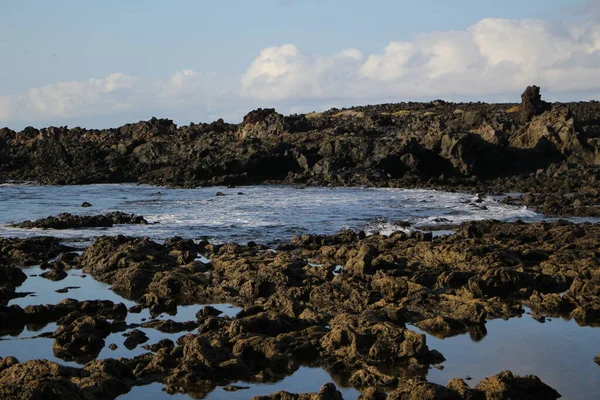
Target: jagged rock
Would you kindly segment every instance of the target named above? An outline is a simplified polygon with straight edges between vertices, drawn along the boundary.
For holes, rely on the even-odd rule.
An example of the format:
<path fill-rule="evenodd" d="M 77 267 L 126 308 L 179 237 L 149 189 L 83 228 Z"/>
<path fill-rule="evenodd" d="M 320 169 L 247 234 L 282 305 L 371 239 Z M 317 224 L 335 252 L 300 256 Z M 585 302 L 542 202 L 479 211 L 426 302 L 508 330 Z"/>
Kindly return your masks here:
<path fill-rule="evenodd" d="M 140 344 L 147 342 L 149 339 L 145 332 L 141 331 L 137 329 L 134 329 L 122 335 L 126 337 L 124 345 L 127 349 L 132 350 Z"/>
<path fill-rule="evenodd" d="M 10 400 L 52 400 L 56 399 L 79 400 L 90 400 L 113 399 L 120 395 L 129 391 L 133 383 L 133 375 L 123 364 L 115 360 L 105 360 L 93 362 L 80 369 L 62 366 L 56 363 L 44 360 L 35 360 L 22 363 L 18 363 L 0 371 L 0 398 Z"/>
<path fill-rule="evenodd" d="M 412 379 L 409 379 L 402 381 L 398 388 L 389 394 L 387 398 L 389 400 L 461 400 L 461 396 L 453 390 L 443 386 L 425 381 Z"/>
<path fill-rule="evenodd" d="M 283 391 L 278 392 L 274 394 L 267 396 L 256 396 L 251 399 L 254 400 L 343 400 L 342 396 L 333 383 L 327 383 L 321 387 L 318 393 L 304 394 L 294 394 Z"/>
<path fill-rule="evenodd" d="M 40 274 L 40 276 L 46 279 L 53 281 L 58 281 L 62 280 L 68 276 L 68 275 L 64 270 L 60 269 L 53 269 L 51 270 Z"/>
<path fill-rule="evenodd" d="M 97 357 L 105 344 L 104 340 L 111 331 L 111 327 L 110 323 L 103 319 L 92 316 L 81 316 L 77 313 L 72 313 L 58 321 L 59 327 L 52 336 L 54 339 L 53 349 L 56 356 L 62 359 L 69 360 L 77 360 L 88 361 Z"/>
<path fill-rule="evenodd" d="M 548 109 L 550 105 L 541 99 L 540 88 L 537 86 L 528 86 L 524 92 L 521 97 L 522 101 L 519 109 L 521 120 L 525 123 L 531 120 L 533 116 L 538 115 L 542 113 Z"/>
<path fill-rule="evenodd" d="M 526 90 L 516 111 L 514 105 L 477 103 L 459 104 L 444 102 L 384 104 L 285 117 L 271 109 L 260 109 L 249 112 L 241 124 L 227 124 L 222 121 L 178 127 L 171 120 L 154 118 L 114 129 L 100 130 L 72 129 L 52 127 L 39 130 L 28 126 L 20 132 L 0 128 L 0 172 L 3 179 L 34 180 L 43 183 L 139 182 L 173 186 L 232 185 L 268 182 L 337 185 L 408 187 L 456 187 L 473 189 L 483 183 L 506 187 L 516 185 L 529 189 L 526 179 L 536 179 L 550 194 L 556 190 L 545 178 L 554 176 L 552 164 L 558 168 L 579 167 L 572 174 L 581 178 L 585 169 L 600 165 L 600 127 L 597 122 L 600 106 L 594 102 L 557 104 L 549 113 L 547 104 L 540 99 L 539 88 L 532 86 Z M 596 207 L 582 206 L 580 213 L 597 213 Z M 582 179 L 570 180 L 569 185 L 583 185 Z M 503 177 L 515 178 L 508 182 Z"/>
<path fill-rule="evenodd" d="M 62 253 L 73 249 L 61 244 L 61 240 L 53 237 L 35 237 L 22 239 L 14 238 L 0 238 L 0 265 L 8 265 L 23 266 L 36 265 L 48 261 Z"/>
<path fill-rule="evenodd" d="M 15 287 L 19 286 L 27 279 L 27 275 L 20 269 L 15 267 L 9 266 L 0 266 L 0 285 L 8 287 Z"/>
<path fill-rule="evenodd" d="M 26 229 L 31 229 L 35 228 L 42 229 L 69 229 L 95 227 L 110 227 L 116 224 L 149 224 L 143 217 L 132 214 L 127 214 L 116 211 L 104 215 L 86 216 L 79 216 L 68 213 L 63 213 L 56 216 L 51 216 L 33 221 L 26 221 L 11 225 L 14 227 Z"/>
<path fill-rule="evenodd" d="M 543 400 L 554 400 L 561 397 L 557 391 L 542 382 L 537 376 L 529 375 L 523 377 L 515 376 L 509 371 L 504 371 L 494 376 L 483 380 L 474 388 L 477 390 L 485 393 L 485 399 L 499 399 L 504 398 L 515 399 L 532 400 L 536 399 Z"/>

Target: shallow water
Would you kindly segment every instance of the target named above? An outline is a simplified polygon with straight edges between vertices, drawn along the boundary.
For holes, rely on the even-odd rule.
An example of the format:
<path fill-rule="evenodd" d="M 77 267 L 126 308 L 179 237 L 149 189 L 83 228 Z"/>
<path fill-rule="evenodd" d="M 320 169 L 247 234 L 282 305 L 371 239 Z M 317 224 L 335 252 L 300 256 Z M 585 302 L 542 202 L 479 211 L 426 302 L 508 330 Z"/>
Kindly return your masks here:
<path fill-rule="evenodd" d="M 190 238 L 206 237 L 215 242 L 251 240 L 264 243 L 286 240 L 297 234 L 308 233 L 331 234 L 344 227 L 388 234 L 403 227 L 397 221 L 409 221 L 413 227 L 450 224 L 483 219 L 538 221 L 545 218 L 528 209 L 504 205 L 491 197 L 477 203 L 472 195 L 461 193 L 448 193 L 425 190 L 339 188 L 297 188 L 277 186 L 264 186 L 232 188 L 167 189 L 141 185 L 38 186 L 18 185 L 0 185 L 0 236 L 24 237 L 42 235 L 57 236 L 82 247 L 98 236 L 122 234 L 162 240 L 175 236 Z M 506 368 L 517 374 L 536 374 L 570 400 L 588 398 L 600 389 L 600 369 L 592 360 L 600 350 L 600 337 L 596 328 L 580 327 L 573 321 L 554 319 L 543 324 L 525 316 L 507 321 L 497 320 L 487 322 L 488 335 L 476 343 L 466 334 L 442 340 L 427 334 L 428 347 L 441 351 L 446 358 L 443 370 L 430 369 L 428 380 L 444 385 L 450 378 L 471 376 L 473 384 Z M 77 270 L 68 271 L 68 277 L 55 283 L 39 276 L 43 271 L 37 266 L 23 268 L 29 278 L 17 290 L 34 294 L 11 300 L 10 305 L 56 304 L 66 298 L 122 302 L 128 307 L 135 304 L 111 292 L 108 285 L 99 282 Z M 67 212 L 86 215 L 117 211 L 143 215 L 155 225 L 122 225 L 104 229 L 48 230 L 24 230 L 7 227 L 9 223 Z M 356 399 L 359 394 L 355 389 L 346 387 L 322 369 L 302 367 L 292 375 L 274 384 L 236 383 L 250 388 L 232 393 L 218 387 L 208 395 L 208 399 L 243 399 L 280 390 L 295 392 L 317 391 L 323 383 L 335 381 L 346 399 Z M 23 361 L 42 358 L 74 366 L 76 362 L 66 362 L 54 357 L 51 338 L 33 338 L 41 333 L 55 331 L 56 323 L 42 327 L 27 326 L 22 332 L 0 333 L 0 357 L 12 355 Z M 123 344 L 125 331 L 109 335 L 99 358 L 131 357 L 147 352 L 140 346 L 130 351 Z M 169 395 L 162 391 L 163 385 L 157 383 L 136 388 L 118 399 L 190 399 L 188 395 Z M 163 314 L 155 318 L 181 322 L 195 320 L 195 314 L 203 305 L 179 306 L 175 316 Z M 165 334 L 151 328 L 137 327 L 149 336 L 148 345 L 167 337 L 174 341 L 187 333 Z M 138 324 L 151 319 L 147 309 L 138 314 L 128 313 L 126 323 Z M 233 317 L 240 309 L 224 304 L 212 305 Z M 82 201 L 89 201 L 94 207 L 80 208 Z M 64 294 L 55 291 L 66 287 L 75 287 Z M 118 347 L 113 351 L 107 347 L 113 343 Z M 439 231 L 438 234 L 451 234 L 453 231 Z M 218 190 L 227 196 L 214 196 Z"/>
<path fill-rule="evenodd" d="M 245 400 L 254 396 L 267 395 L 282 390 L 292 393 L 318 392 L 322 385 L 329 382 L 334 382 L 345 400 L 355 400 L 360 396 L 360 392 L 351 387 L 344 387 L 325 371 L 319 368 L 300 367 L 295 373 L 276 383 L 264 384 L 249 383 L 241 381 L 231 384 L 237 386 L 245 387 L 247 388 L 234 392 L 226 391 L 220 386 L 207 395 L 204 399 L 211 400 L 224 399 L 241 400 Z M 143 397 L 147 400 L 170 399 L 177 400 L 194 398 L 188 395 L 182 394 L 168 395 L 163 390 L 163 385 L 155 383 L 147 386 L 136 387 L 126 394 L 118 397 L 119 400 L 134 400 Z"/>
<path fill-rule="evenodd" d="M 474 341 L 468 334 L 442 339 L 426 334 L 428 346 L 441 352 L 446 359 L 443 370 L 431 369 L 427 377 L 430 381 L 444 385 L 452 378 L 464 378 L 468 376 L 472 378 L 468 383 L 474 385 L 482 379 L 493 375 L 503 370 L 511 370 L 514 374 L 523 375 L 531 374 L 539 376 L 543 382 L 553 387 L 566 399 L 590 399 L 600 392 L 600 367 L 594 363 L 593 359 L 600 351 L 600 332 L 597 328 L 580 326 L 573 320 L 554 318 L 542 324 L 525 313 L 521 318 L 512 318 L 506 321 L 500 319 L 488 321 L 486 325 L 488 334 L 479 341 Z M 412 325 L 409 329 L 424 333 Z"/>

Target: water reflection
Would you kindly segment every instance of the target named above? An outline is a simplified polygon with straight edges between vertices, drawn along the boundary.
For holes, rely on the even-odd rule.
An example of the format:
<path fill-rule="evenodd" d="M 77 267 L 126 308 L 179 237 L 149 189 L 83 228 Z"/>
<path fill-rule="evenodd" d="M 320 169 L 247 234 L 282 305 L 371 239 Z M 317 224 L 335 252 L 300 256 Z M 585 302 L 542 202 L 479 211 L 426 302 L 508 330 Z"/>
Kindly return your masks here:
<path fill-rule="evenodd" d="M 300 367 L 295 373 L 275 383 L 262 384 L 250 383 L 242 381 L 236 382 L 228 386 L 235 386 L 244 387 L 244 389 L 233 391 L 226 390 L 226 387 L 222 386 L 214 388 L 205 388 L 212 390 L 202 393 L 197 393 L 195 397 L 185 394 L 175 394 L 170 396 L 165 393 L 163 384 L 155 383 L 145 386 L 134 387 L 130 392 L 118 397 L 118 400 L 132 400 L 142 398 L 146 400 L 172 399 L 175 400 L 187 400 L 195 398 L 204 398 L 208 400 L 224 399 L 241 400 L 245 400 L 254 396 L 267 395 L 283 390 L 293 393 L 299 393 L 318 392 L 322 385 L 329 382 L 334 382 L 345 400 L 355 400 L 360 396 L 360 392 L 353 388 L 348 386 L 343 380 L 331 375 L 326 371 L 320 368 Z"/>
<path fill-rule="evenodd" d="M 591 393 L 598 393 L 600 389 L 600 368 L 592 360 L 600 351 L 600 331 L 596 328 L 579 326 L 574 320 L 553 319 L 544 323 L 539 322 L 527 314 L 520 318 L 513 318 L 509 320 L 492 320 L 487 323 L 487 335 L 478 341 L 467 335 L 463 335 L 442 339 L 421 331 L 412 325 L 410 329 L 426 334 L 428 346 L 441 352 L 446 359 L 443 370 L 431 369 L 426 378 L 435 383 L 445 384 L 452 378 L 469 376 L 473 378 L 469 383 L 476 383 L 480 380 L 504 370 L 509 370 L 519 375 L 533 374 L 538 376 L 547 384 L 553 387 L 567 399 L 589 399 Z"/>

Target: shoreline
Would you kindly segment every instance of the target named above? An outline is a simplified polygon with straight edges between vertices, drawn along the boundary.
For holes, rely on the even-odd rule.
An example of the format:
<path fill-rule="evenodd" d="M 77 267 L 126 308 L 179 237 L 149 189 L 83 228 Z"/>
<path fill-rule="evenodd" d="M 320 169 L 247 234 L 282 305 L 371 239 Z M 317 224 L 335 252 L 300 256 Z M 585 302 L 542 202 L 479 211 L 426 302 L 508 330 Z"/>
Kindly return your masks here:
<path fill-rule="evenodd" d="M 178 188 L 272 184 L 323 186 L 429 188 L 444 190 L 464 190 L 484 194 L 523 192 L 520 202 L 551 215 L 600 216 L 600 102 L 548 103 L 540 99 L 538 87 L 529 87 L 523 94 L 521 104 L 449 103 L 441 101 L 376 105 L 314 113 L 284 116 L 271 109 L 257 109 L 247 114 L 241 124 L 228 124 L 221 120 L 179 127 L 167 119 L 153 119 L 105 130 L 59 127 L 39 129 L 29 127 L 19 132 L 0 128 L 0 181 L 33 181 L 43 184 L 139 183 Z"/>
<path fill-rule="evenodd" d="M 84 185 L 78 190 L 5 190 L 3 221 L 26 215 L 11 226 L 34 230 L 38 237 L 0 238 L 0 397 L 57 395 L 84 400 L 110 400 L 143 394 L 146 387 L 200 397 L 248 390 L 264 399 L 341 399 L 336 386 L 294 385 L 293 378 L 309 372 L 335 378 L 348 396 L 364 399 L 443 398 L 460 399 L 535 396 L 546 399 L 582 397 L 597 390 L 600 342 L 588 330 L 600 325 L 600 185 L 600 102 L 549 104 L 539 98 L 539 88 L 528 87 L 520 104 L 454 104 L 445 102 L 388 104 L 289 116 L 264 108 L 248 113 L 241 124 L 213 123 L 177 127 L 171 120 L 155 119 L 108 130 L 54 128 L 13 131 L 0 128 L 0 181 L 35 181 L 42 185 Z M 442 196 L 379 196 L 374 190 L 363 196 L 320 194 L 310 189 L 332 187 L 434 189 Z M 312 395 L 254 393 L 255 387 L 283 381 Z M 153 185 L 146 189 L 114 192 L 87 186 L 100 183 Z M 299 222 L 286 216 L 311 204 L 316 198 L 321 211 Z M 65 238 L 77 232 L 74 228 L 97 230 L 76 249 Z M 215 187 L 214 192 L 166 195 L 171 188 Z M 536 213 L 549 217 L 591 218 L 596 222 L 535 221 Z M 439 235 L 405 228 L 432 220 L 441 230 Z M 501 222 L 488 217 L 524 216 L 531 221 Z M 24 333 L 38 332 L 25 347 L 16 345 Z M 414 210 L 398 214 L 404 219 L 393 220 L 397 207 Z M 364 230 L 343 229 L 351 219 Z M 166 220 L 156 239 L 148 236 Z M 34 348 L 51 361 L 30 355 Z M 64 236 L 44 228 L 66 229 Z M 154 206 L 159 214 L 142 216 Z M 396 230 L 387 236 L 379 227 Z M 55 216 L 40 215 L 50 208 Z M 208 240 L 202 229 L 215 235 Z"/>

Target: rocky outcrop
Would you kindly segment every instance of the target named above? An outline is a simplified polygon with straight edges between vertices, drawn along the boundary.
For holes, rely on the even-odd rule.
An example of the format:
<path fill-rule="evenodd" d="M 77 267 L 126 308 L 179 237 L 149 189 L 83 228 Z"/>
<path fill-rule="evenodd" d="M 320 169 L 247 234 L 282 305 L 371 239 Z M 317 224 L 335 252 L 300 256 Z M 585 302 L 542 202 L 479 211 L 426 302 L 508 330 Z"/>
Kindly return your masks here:
<path fill-rule="evenodd" d="M 529 86 L 521 96 L 522 100 L 521 104 L 519 107 L 519 111 L 522 122 L 527 122 L 531 120 L 533 116 L 542 114 L 545 111 L 551 108 L 550 104 L 542 100 L 541 97 L 540 88 L 537 86 Z"/>
<path fill-rule="evenodd" d="M 33 221 L 25 221 L 11 225 L 13 227 L 28 229 L 70 229 L 81 228 L 104 227 L 111 227 L 116 224 L 149 224 L 142 216 L 137 216 L 133 214 L 128 214 L 116 211 L 104 215 L 84 216 L 73 215 L 69 213 L 63 213 L 56 216 L 51 216 Z"/>
<path fill-rule="evenodd" d="M 22 331 L 26 325 L 43 327 L 49 323 L 58 321 L 63 318 L 69 315 L 88 316 L 119 321 L 123 321 L 127 314 L 127 309 L 123 303 L 116 304 L 110 301 L 85 301 L 81 302 L 71 299 L 66 299 L 57 304 L 37 305 L 33 305 L 23 308 L 17 305 L 5 306 L 0 306 L 0 324 L 4 330 L 18 333 Z"/>
<path fill-rule="evenodd" d="M 557 391 L 542 382 L 537 376 L 529 375 L 523 377 L 515 376 L 509 371 L 504 371 L 494 376 L 485 379 L 475 386 L 475 391 L 479 391 L 484 393 L 486 399 L 499 399 L 503 398 L 512 399 L 534 399 L 553 400 L 562 397 Z"/>
<path fill-rule="evenodd" d="M 178 127 L 170 120 L 157 118 L 107 130 L 68 129 L 52 127 L 39 130 L 29 127 L 20 132 L 0 129 L 0 172 L 3 179 L 33 180 L 43 183 L 137 182 L 176 186 L 189 186 L 275 182 L 327 185 L 359 185 L 403 187 L 425 186 L 486 186 L 505 178 L 513 178 L 546 170 L 552 165 L 574 165 L 584 168 L 600 165 L 600 102 L 554 104 L 551 108 L 540 98 L 539 87 L 529 87 L 523 95 L 521 104 L 450 103 L 446 102 L 384 104 L 300 115 L 283 116 L 272 109 L 258 109 L 247 114 L 241 124 L 227 124 L 220 120 L 210 124 L 194 124 Z"/>
<path fill-rule="evenodd" d="M 89 273 L 96 279 L 111 284 L 114 291 L 127 298 L 137 300 L 145 293 L 149 294 L 142 300 L 147 306 L 168 307 L 167 302 L 182 298 L 193 299 L 200 295 L 206 278 L 203 273 L 206 269 L 205 265 L 195 259 L 202 248 L 191 240 L 176 239 L 162 245 L 145 238 L 129 238 L 121 236 L 115 237 L 102 237 L 84 251 L 78 261 L 84 272 Z"/>

